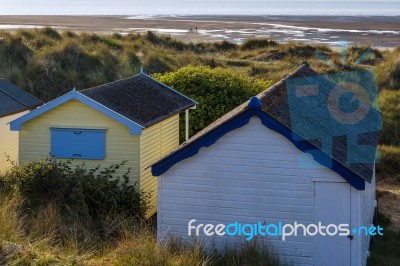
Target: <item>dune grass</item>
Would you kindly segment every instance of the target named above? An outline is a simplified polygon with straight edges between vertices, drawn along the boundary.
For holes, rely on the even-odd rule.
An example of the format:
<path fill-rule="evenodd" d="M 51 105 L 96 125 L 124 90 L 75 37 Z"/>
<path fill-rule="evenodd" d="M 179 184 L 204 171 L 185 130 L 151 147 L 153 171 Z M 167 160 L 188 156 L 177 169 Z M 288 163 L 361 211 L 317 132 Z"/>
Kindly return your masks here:
<path fill-rule="evenodd" d="M 390 229 L 391 222 L 390 217 L 382 213 L 378 212 L 377 218 L 377 222 L 384 230 L 383 236 L 376 236 L 371 238 L 370 249 L 370 256 L 367 262 L 367 266 L 392 266 L 400 264 L 399 258 L 400 248 L 400 232 Z"/>
<path fill-rule="evenodd" d="M 100 240 L 95 230 L 81 230 L 87 226 L 84 221 L 76 220 L 66 225 L 60 217 L 59 211 L 50 203 L 45 207 L 41 209 L 34 215 L 26 215 L 21 198 L 1 192 L 0 197 L 0 265 L 120 265 L 177 266 L 214 265 L 229 266 L 233 265 L 250 266 L 255 265 L 276 266 L 281 265 L 269 249 L 250 244 L 242 250 L 232 251 L 222 254 L 212 250 L 207 250 L 199 245 L 189 246 L 178 240 L 172 240 L 164 244 L 159 244 L 155 236 L 154 227 L 150 224 L 146 224 L 133 228 L 120 217 L 115 217 L 109 220 L 110 227 L 118 231 L 118 237 L 109 236 L 107 241 Z M 69 233 L 60 235 L 61 231 Z M 59 230 L 64 228 L 69 230 Z"/>
<path fill-rule="evenodd" d="M 70 31 L 60 32 L 50 28 L 30 30 L 21 30 L 14 33 L 0 31 L 0 77 L 8 79 L 44 101 L 52 100 L 75 87 L 79 90 L 136 74 L 142 66 L 149 74 L 175 71 L 189 65 L 227 68 L 252 80 L 263 79 L 266 84 L 281 79 L 305 61 L 320 74 L 343 70 L 368 69 L 376 71 L 380 97 L 381 110 L 383 114 L 383 129 L 380 140 L 381 162 L 378 166 L 378 179 L 387 178 L 399 180 L 400 164 L 400 101 L 400 48 L 389 51 L 370 50 L 374 56 L 354 67 L 350 65 L 371 48 L 367 47 L 350 47 L 347 51 L 347 60 L 343 67 L 340 52 L 324 45 L 312 45 L 296 42 L 280 43 L 267 39 L 251 39 L 240 45 L 226 41 L 211 43 L 184 43 L 167 36 L 159 36 L 154 34 L 102 35 L 85 33 L 79 34 Z M 250 245 L 245 250 L 224 254 L 206 252 L 201 246 L 190 247 L 181 243 L 157 244 L 151 225 L 144 225 L 140 228 L 131 228 L 121 219 L 114 218 L 109 220 L 110 227 L 119 229 L 119 237 L 106 240 L 99 240 L 99 232 L 86 229 L 84 223 L 78 219 L 71 224 L 64 224 L 56 207 L 50 203 L 33 215 L 27 215 L 22 206 L 23 199 L 2 193 L 0 200 L 0 263 L 14 265 L 216 265 L 279 265 L 270 251 L 257 249 Z M 395 265 L 399 241 L 398 233 L 394 232 L 374 240 L 370 265 Z M 59 232 L 69 232 L 61 237 Z"/>
<path fill-rule="evenodd" d="M 380 143 L 387 145 L 391 145 L 395 146 L 400 147 L 400 91 L 394 90 L 385 90 L 380 93 L 380 109 L 383 115 L 383 126 L 382 124 L 383 129 L 381 133 L 380 139 Z"/>
<path fill-rule="evenodd" d="M 211 43 L 185 43 L 174 39 L 168 36 L 160 36 L 153 33 L 120 35 L 121 34 L 102 35 L 87 33 L 78 34 L 70 31 L 59 32 L 50 28 L 30 30 L 21 30 L 14 33 L 0 31 L 0 76 L 6 78 L 27 90 L 34 95 L 46 101 L 52 100 L 75 87 L 79 90 L 136 74 L 142 65 L 146 73 L 163 73 L 176 70 L 187 65 L 230 68 L 239 73 L 255 78 L 277 81 L 305 61 L 309 62 L 314 69 L 322 74 L 333 70 L 320 56 L 330 59 L 336 65 L 341 66 L 340 53 L 324 45 L 311 45 L 297 42 L 281 43 L 268 39 L 250 39 L 240 45 L 226 41 Z M 382 53 L 373 49 L 375 60 L 369 59 L 365 61 L 363 67 L 376 66 L 380 84 L 385 88 L 395 88 L 398 83 L 397 65 L 399 50 Z M 348 49 L 348 64 L 357 59 L 369 47 L 353 47 Z"/>

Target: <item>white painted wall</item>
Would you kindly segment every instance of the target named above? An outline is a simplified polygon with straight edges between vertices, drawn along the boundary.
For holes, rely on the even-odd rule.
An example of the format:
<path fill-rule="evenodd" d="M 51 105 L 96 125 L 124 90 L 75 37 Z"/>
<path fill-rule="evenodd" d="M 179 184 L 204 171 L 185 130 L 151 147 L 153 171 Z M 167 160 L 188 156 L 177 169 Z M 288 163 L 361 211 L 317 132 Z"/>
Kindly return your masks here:
<path fill-rule="evenodd" d="M 329 224 L 351 224 L 351 205 L 349 204 L 351 197 L 351 186 L 346 182 L 315 182 L 315 224 L 322 223 L 326 226 Z M 315 235 L 315 265 L 331 266 L 335 266 L 339 265 L 344 266 L 351 266 L 351 242 L 349 238 L 338 235 L 334 236 L 329 236 Z"/>
<path fill-rule="evenodd" d="M 270 223 L 277 223 L 281 221 L 285 223 L 301 222 L 305 224 L 314 223 L 315 218 L 314 186 L 316 181 L 344 182 L 343 178 L 329 169 L 320 166 L 319 169 L 306 169 L 299 167 L 299 159 L 303 160 L 301 165 L 310 165 L 319 166 L 311 157 L 307 157 L 283 136 L 265 127 L 258 118 L 253 118 L 248 125 L 228 133 L 210 147 L 201 149 L 197 155 L 182 161 L 173 166 L 169 171 L 159 178 L 158 233 L 159 240 L 163 241 L 172 236 L 191 241 L 195 239 L 187 235 L 187 224 L 192 219 L 196 219 L 197 223 L 231 223 L 237 221 L 241 223 L 256 223 L 261 220 Z M 288 239 L 284 242 L 277 238 L 268 238 L 268 244 L 274 247 L 282 260 L 298 265 L 314 265 L 315 239 L 311 237 L 297 236 Z M 213 242 L 218 245 L 237 244 L 237 240 L 227 237 L 221 237 L 214 239 L 202 237 L 201 240 L 207 244 Z M 352 217 L 359 214 L 359 208 L 352 206 Z M 359 197 L 358 191 L 352 188 L 352 197 Z M 327 213 L 333 210 L 326 209 Z"/>
<path fill-rule="evenodd" d="M 375 201 L 376 197 L 375 193 L 376 189 L 375 180 L 375 168 L 374 170 L 374 175 L 371 183 L 366 183 L 365 190 L 360 192 L 360 202 L 361 200 L 360 206 L 361 226 L 367 226 L 373 224 L 373 220 L 375 207 Z M 370 236 L 363 235 L 361 239 L 361 261 L 362 265 L 366 265 L 370 241 Z"/>

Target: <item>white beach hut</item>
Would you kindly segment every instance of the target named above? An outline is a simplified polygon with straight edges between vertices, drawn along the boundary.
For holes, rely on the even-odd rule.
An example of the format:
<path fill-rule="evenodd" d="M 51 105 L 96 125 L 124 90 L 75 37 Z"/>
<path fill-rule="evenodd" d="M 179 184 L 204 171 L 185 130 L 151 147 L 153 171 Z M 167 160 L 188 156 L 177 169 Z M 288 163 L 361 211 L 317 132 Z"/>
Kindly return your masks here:
<path fill-rule="evenodd" d="M 283 239 L 282 235 L 260 237 L 266 240 L 281 260 L 298 265 L 366 265 L 370 236 L 360 231 L 352 232 L 352 229 L 369 228 L 372 223 L 376 204 L 375 197 L 375 163 L 365 163 L 351 164 L 345 160 L 346 142 L 339 138 L 333 142 L 333 153 L 329 156 L 323 152 L 315 153 L 310 157 L 304 152 L 313 148 L 318 150 L 317 145 L 309 141 L 295 141 L 291 127 L 286 90 L 286 80 L 290 78 L 311 77 L 317 75 L 308 65 L 304 64 L 286 78 L 219 119 L 189 140 L 172 153 L 151 166 L 153 175 L 158 177 L 158 237 L 160 241 L 175 236 L 191 242 L 201 240 L 204 244 L 224 248 L 246 242 L 242 238 L 214 233 L 210 237 L 204 231 L 204 225 L 231 224 L 237 222 L 241 224 L 289 224 L 300 223 L 305 225 L 316 224 L 348 224 L 348 230 L 341 235 L 329 236 L 290 236 Z M 370 135 L 370 143 L 376 143 L 376 135 Z M 324 163 L 329 160 L 333 163 L 329 167 Z M 195 228 L 200 228 L 198 237 Z"/>

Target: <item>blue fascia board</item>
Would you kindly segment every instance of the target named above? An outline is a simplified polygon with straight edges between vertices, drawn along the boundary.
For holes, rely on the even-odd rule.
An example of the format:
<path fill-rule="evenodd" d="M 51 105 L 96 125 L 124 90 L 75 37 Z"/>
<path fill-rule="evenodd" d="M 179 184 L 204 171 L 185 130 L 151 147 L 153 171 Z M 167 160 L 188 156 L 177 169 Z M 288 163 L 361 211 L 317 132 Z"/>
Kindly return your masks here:
<path fill-rule="evenodd" d="M 61 105 L 62 104 L 73 99 L 80 101 L 84 104 L 89 106 L 107 116 L 128 127 L 132 135 L 140 135 L 144 127 L 133 121 L 104 106 L 99 103 L 80 93 L 74 89 L 70 92 L 44 105 L 17 119 L 10 122 L 10 130 L 15 131 L 21 130 L 21 126 L 26 122 Z"/>
<path fill-rule="evenodd" d="M 74 90 L 70 92 L 61 96 L 50 102 L 22 116 L 10 122 L 10 130 L 13 131 L 20 131 L 21 129 L 22 124 L 44 113 L 49 111 L 62 104 L 70 100 L 74 99 Z"/>
<path fill-rule="evenodd" d="M 233 130 L 244 126 L 249 123 L 250 119 L 255 116 L 259 117 L 263 125 L 272 130 L 282 135 L 294 144 L 301 151 L 306 152 L 311 150 L 315 151 L 315 147 L 307 141 L 297 141 L 291 130 L 283 125 L 259 108 L 246 109 L 247 110 L 233 118 L 224 124 L 201 137 L 197 140 L 189 144 L 178 151 L 163 159 L 152 166 L 152 176 L 160 176 L 170 169 L 172 166 L 181 161 L 197 154 L 202 147 L 209 147 L 225 134 Z M 350 185 L 359 190 L 365 190 L 365 180 L 360 177 L 324 153 L 318 151 L 311 153 L 315 161 L 329 168 L 343 177 Z"/>

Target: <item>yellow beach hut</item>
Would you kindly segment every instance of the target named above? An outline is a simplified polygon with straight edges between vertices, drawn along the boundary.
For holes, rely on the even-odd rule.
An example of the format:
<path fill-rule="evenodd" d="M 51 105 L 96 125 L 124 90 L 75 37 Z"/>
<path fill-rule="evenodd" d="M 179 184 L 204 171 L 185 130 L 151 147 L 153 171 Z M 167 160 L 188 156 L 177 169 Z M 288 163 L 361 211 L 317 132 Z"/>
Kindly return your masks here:
<path fill-rule="evenodd" d="M 13 165 L 7 160 L 18 161 L 18 132 L 10 131 L 9 123 L 27 113 L 42 104 L 40 100 L 31 95 L 7 80 L 3 79 L 0 79 L 0 174 L 5 172 Z"/>
<path fill-rule="evenodd" d="M 197 103 L 193 100 L 154 79 L 142 72 L 135 76 L 92 88 L 79 91 L 74 90 L 11 122 L 11 130 L 19 131 L 19 163 L 23 164 L 41 158 L 50 156 L 60 160 L 72 160 L 73 164 L 85 164 L 87 168 L 106 167 L 126 161 L 126 166 L 131 169 L 129 178 L 132 184 L 136 183 L 142 191 L 150 193 L 150 208 L 147 216 L 149 217 L 156 212 L 157 198 L 157 179 L 151 175 L 149 166 L 179 145 L 179 114 L 185 110 L 188 121 L 188 110 L 195 108 Z"/>

